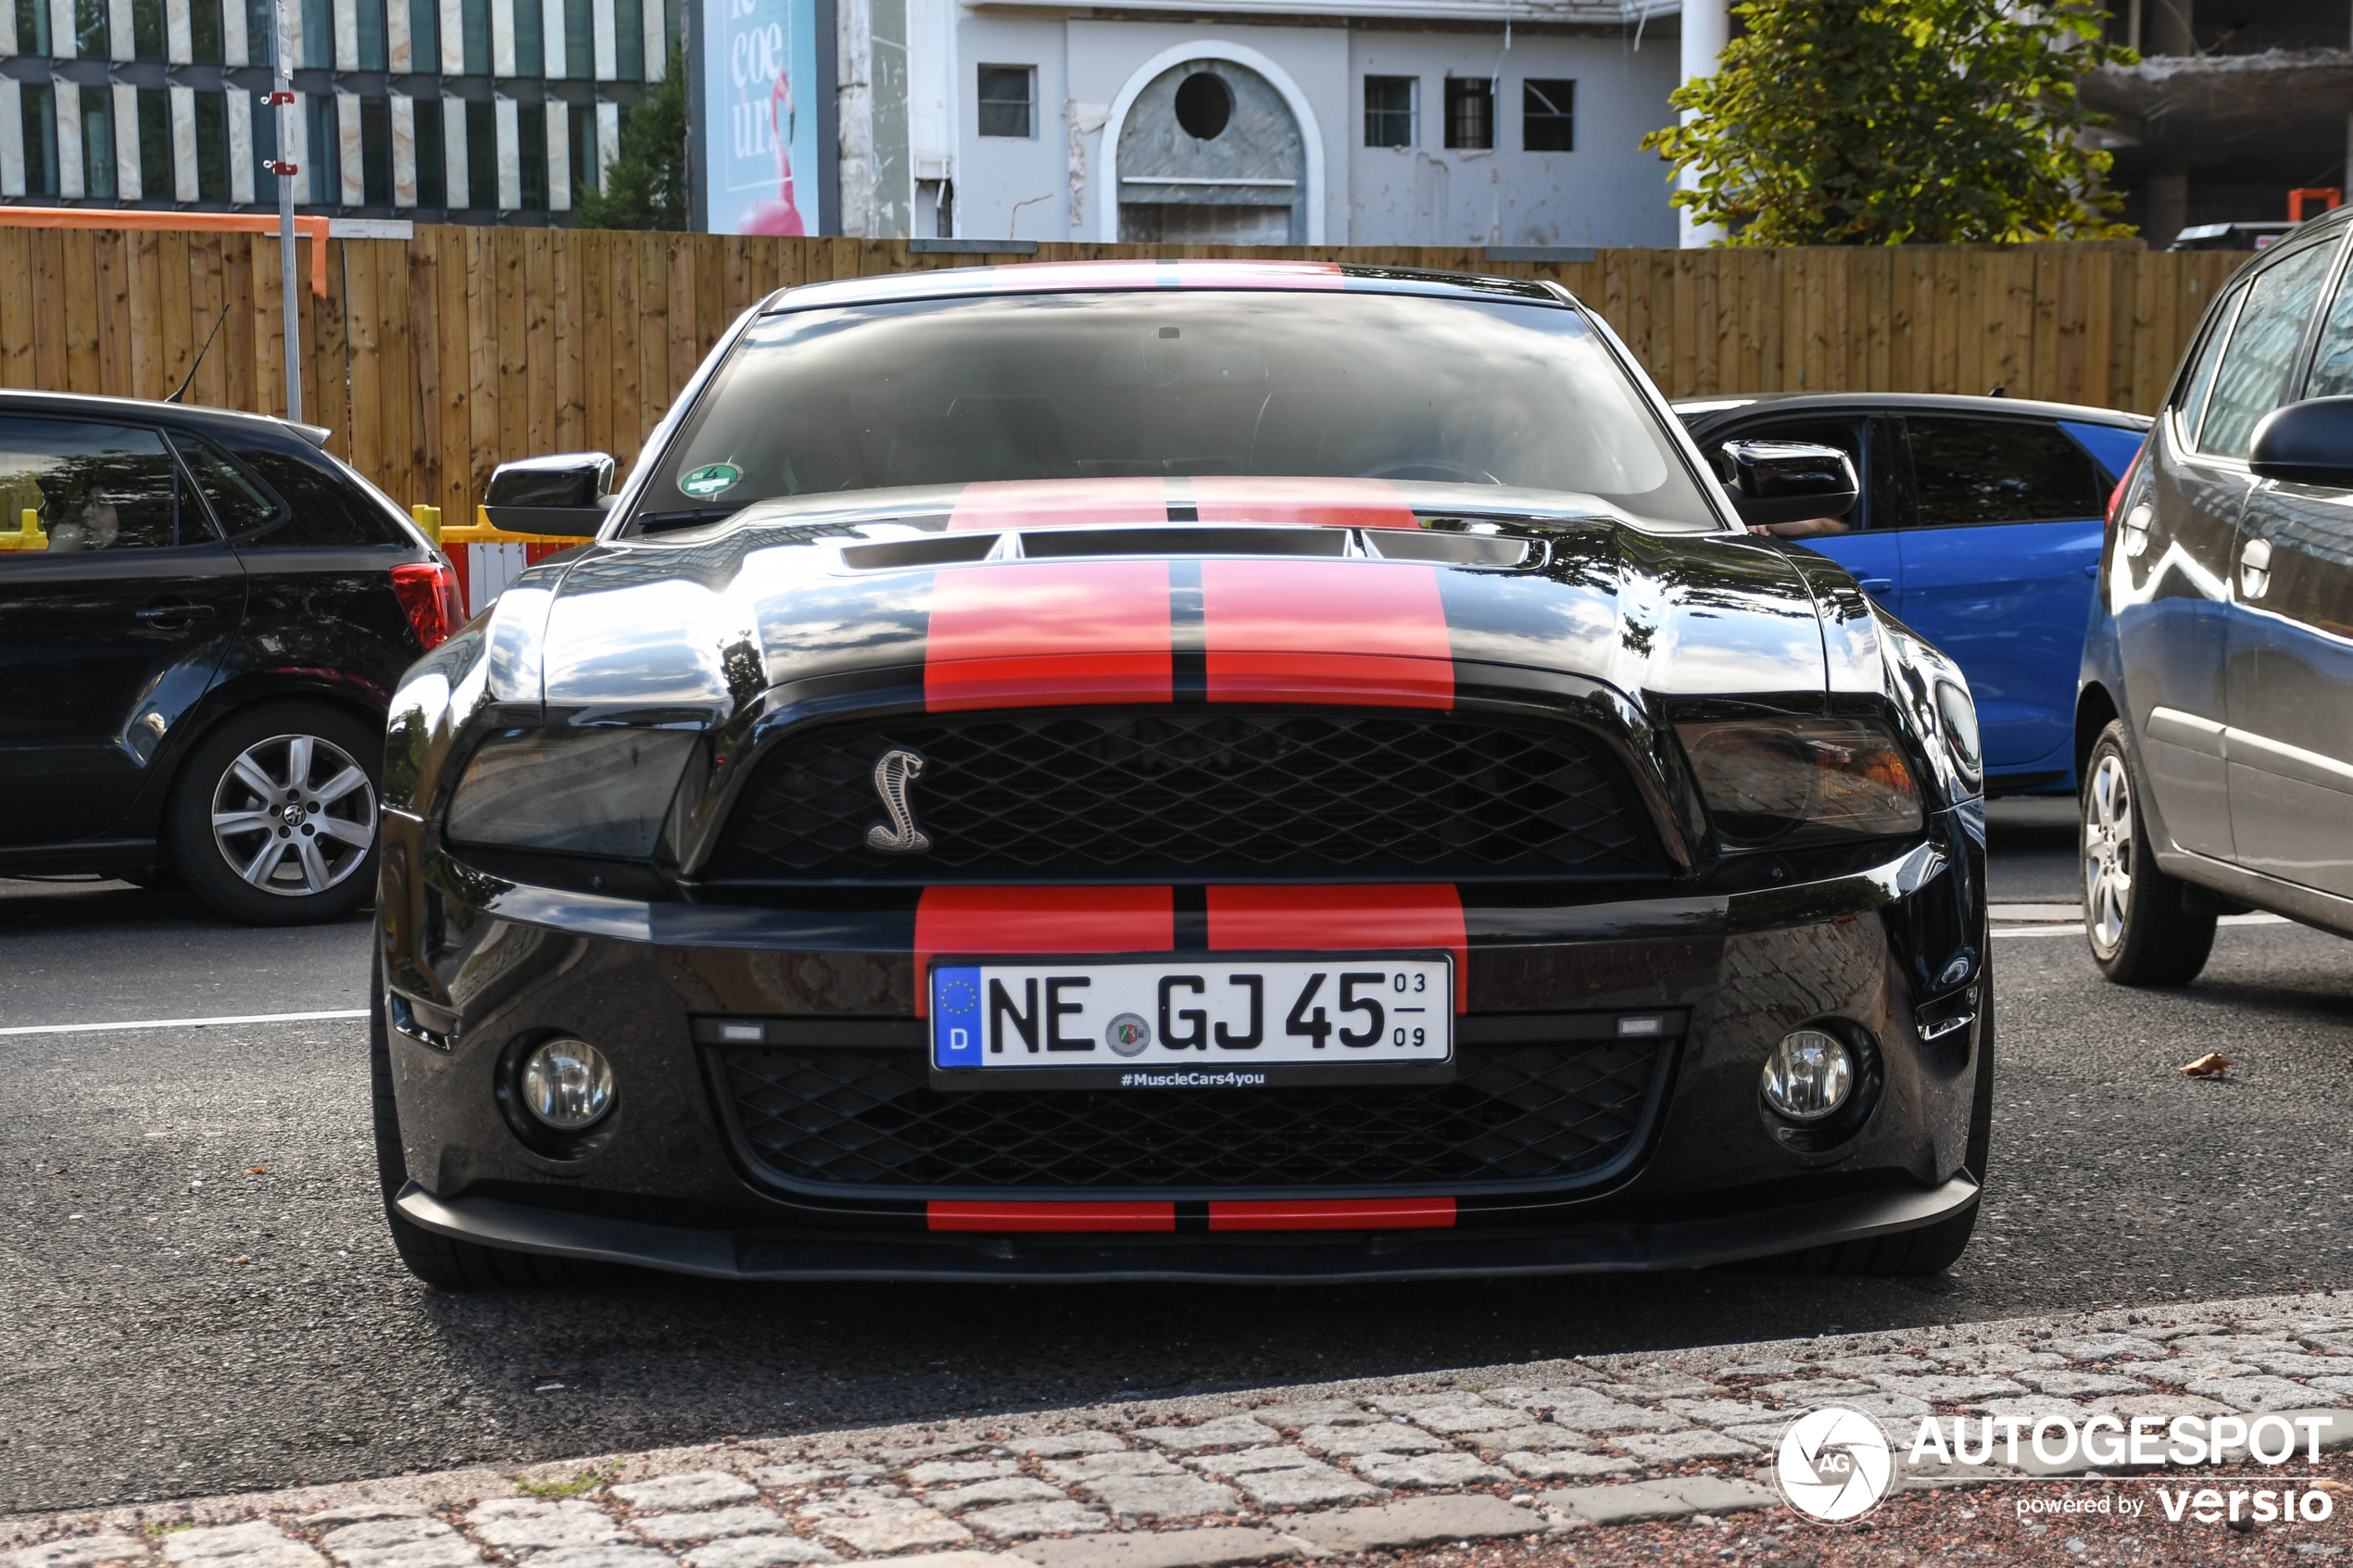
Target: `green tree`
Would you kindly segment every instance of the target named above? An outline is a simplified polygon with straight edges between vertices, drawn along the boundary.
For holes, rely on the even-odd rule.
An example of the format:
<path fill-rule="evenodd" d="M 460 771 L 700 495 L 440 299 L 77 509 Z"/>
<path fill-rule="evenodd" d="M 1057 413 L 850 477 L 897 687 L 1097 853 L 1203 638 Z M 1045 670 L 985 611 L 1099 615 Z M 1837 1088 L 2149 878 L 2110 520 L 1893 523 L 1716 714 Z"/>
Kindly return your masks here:
<path fill-rule="evenodd" d="M 575 202 L 575 226 L 584 229 L 685 231 L 689 225 L 688 131 L 684 68 L 680 53 L 673 51 L 662 81 L 631 110 L 623 128 L 616 157 L 603 169 L 602 190 L 582 190 Z"/>
<path fill-rule="evenodd" d="M 1877 245 L 2019 241 L 2120 236 L 2133 232 L 2115 219 L 2121 200 L 2102 188 L 2110 155 L 2081 144 L 2078 132 L 2101 121 L 2077 101 L 2077 76 L 2100 65 L 2135 63 L 2133 51 L 2101 42 L 2104 12 L 2079 5 L 2014 6 L 2007 0 L 1749 0 L 1732 11 L 1744 27 L 1722 54 L 1718 73 L 1679 88 L 1669 101 L 1693 119 L 1643 138 L 1679 169 L 1697 169 L 1695 187 L 1672 197 L 1700 221 L 1722 226 L 1736 245 Z"/>

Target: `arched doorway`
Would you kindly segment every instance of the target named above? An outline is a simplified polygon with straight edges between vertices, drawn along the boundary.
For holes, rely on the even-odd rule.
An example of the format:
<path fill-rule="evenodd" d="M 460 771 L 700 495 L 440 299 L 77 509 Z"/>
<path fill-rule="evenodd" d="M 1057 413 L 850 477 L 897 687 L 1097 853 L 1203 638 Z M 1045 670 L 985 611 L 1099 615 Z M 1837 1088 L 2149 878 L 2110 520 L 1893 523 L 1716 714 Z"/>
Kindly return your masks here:
<path fill-rule="evenodd" d="M 1311 171 L 1307 142 L 1285 93 L 1258 70 L 1236 60 L 1206 55 L 1168 64 L 1136 92 L 1118 125 L 1114 157 L 1117 179 L 1117 239 L 1132 242 L 1280 245 L 1310 243 Z"/>

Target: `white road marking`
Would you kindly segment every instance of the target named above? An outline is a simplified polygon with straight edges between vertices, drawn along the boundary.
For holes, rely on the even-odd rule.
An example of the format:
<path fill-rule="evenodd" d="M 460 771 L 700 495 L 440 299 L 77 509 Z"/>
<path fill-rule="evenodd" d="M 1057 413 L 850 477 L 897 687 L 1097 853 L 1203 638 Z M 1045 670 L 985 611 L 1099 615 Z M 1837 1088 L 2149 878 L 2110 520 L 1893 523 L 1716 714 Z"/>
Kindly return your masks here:
<path fill-rule="evenodd" d="M 362 1019 L 369 1017 L 367 1009 L 272 1014 L 147 1020 L 108 1022 L 54 1024 L 0 1028 L 0 1036 L 11 1036 L 263 1023 Z"/>
<path fill-rule="evenodd" d="M 2051 935 L 2082 935 L 2084 928 L 2081 922 L 2070 923 L 2056 923 L 2012 927 L 1997 927 L 1992 932 L 1995 937 Z M 2235 926 L 2296 923 L 2284 917 L 2268 913 L 2252 913 L 2245 915 L 2219 917 L 2218 925 Z"/>

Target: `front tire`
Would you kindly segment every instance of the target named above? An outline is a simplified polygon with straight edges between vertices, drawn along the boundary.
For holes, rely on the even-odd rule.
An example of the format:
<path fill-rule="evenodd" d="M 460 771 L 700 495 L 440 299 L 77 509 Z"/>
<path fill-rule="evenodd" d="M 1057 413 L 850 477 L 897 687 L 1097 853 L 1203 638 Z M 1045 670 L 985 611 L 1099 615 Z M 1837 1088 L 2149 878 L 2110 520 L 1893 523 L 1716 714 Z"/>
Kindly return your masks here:
<path fill-rule="evenodd" d="M 395 1203 L 408 1178 L 394 1086 L 380 947 L 371 967 L 370 1053 L 374 1139 L 380 1185 L 392 1242 L 403 1265 L 425 1285 L 447 1291 L 574 1283 L 579 1276 L 578 1267 L 564 1260 L 507 1250 L 446 1236 L 415 1224 L 399 1212 Z"/>
<path fill-rule="evenodd" d="M 2110 982 L 2135 987 L 2187 985 L 2196 978 L 2210 956 L 2216 934 L 2216 913 L 2192 905 L 2186 884 L 2162 872 L 2156 863 L 2120 720 L 2102 730 L 2087 764 L 2079 801 L 2086 936 L 2094 960 Z"/>
<path fill-rule="evenodd" d="M 233 920 L 258 925 L 313 923 L 346 917 L 373 897 L 379 850 L 378 807 L 383 745 L 381 733 L 345 710 L 318 701 L 269 703 L 231 715 L 198 742 L 175 784 L 168 813 L 172 865 L 185 884 L 214 909 Z"/>

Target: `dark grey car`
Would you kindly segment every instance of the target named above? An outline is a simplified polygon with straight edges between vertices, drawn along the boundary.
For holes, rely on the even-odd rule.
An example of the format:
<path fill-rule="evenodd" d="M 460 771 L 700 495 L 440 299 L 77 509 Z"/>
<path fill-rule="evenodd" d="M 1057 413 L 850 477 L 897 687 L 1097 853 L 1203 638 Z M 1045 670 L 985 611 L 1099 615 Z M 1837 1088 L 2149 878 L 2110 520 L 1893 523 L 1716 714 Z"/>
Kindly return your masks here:
<path fill-rule="evenodd" d="M 2353 285 L 2346 279 L 2353 210 L 2339 210 L 2303 226 L 2232 282 L 2211 309 L 2111 515 L 2077 711 L 2087 926 L 2094 955 L 2111 980 L 2136 985 L 2185 983 L 2204 965 L 2219 915 L 2253 907 L 2353 935 Z"/>

